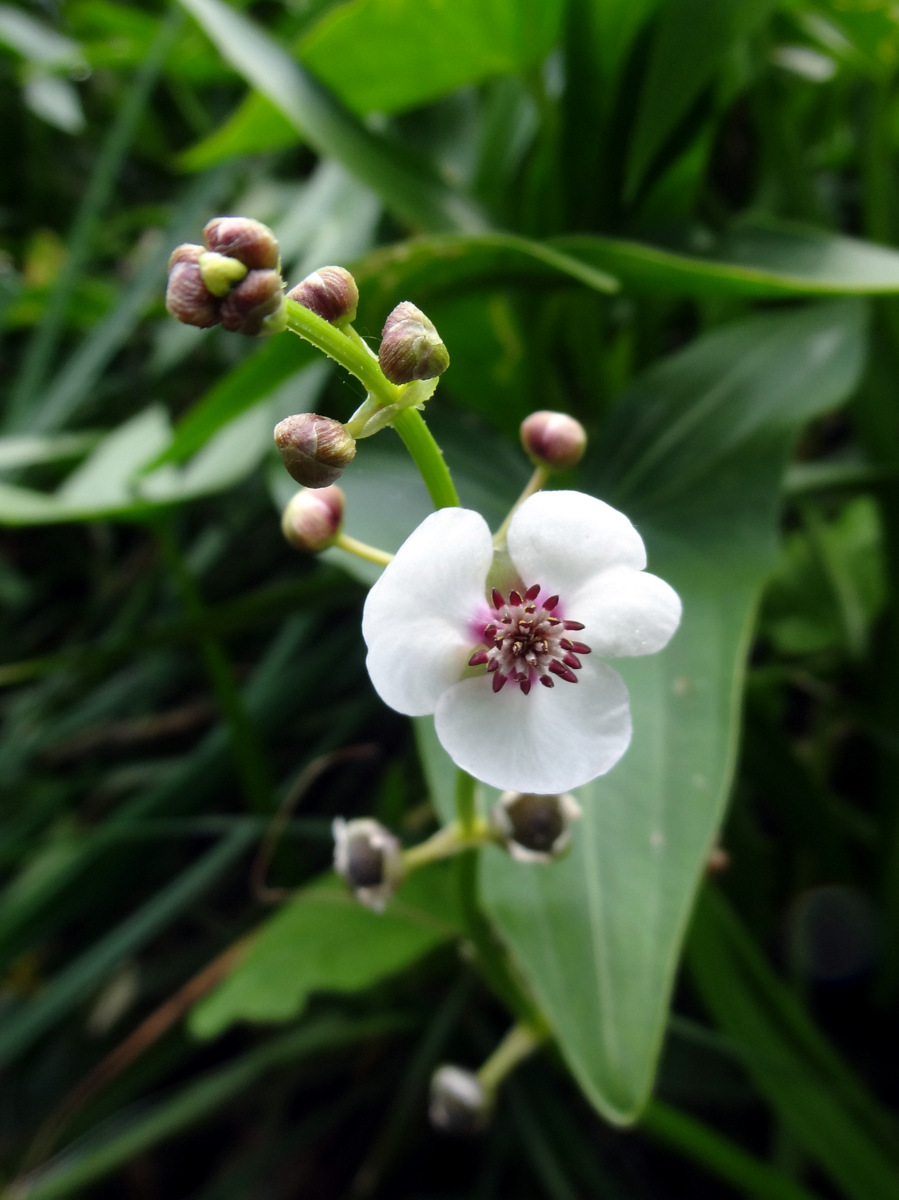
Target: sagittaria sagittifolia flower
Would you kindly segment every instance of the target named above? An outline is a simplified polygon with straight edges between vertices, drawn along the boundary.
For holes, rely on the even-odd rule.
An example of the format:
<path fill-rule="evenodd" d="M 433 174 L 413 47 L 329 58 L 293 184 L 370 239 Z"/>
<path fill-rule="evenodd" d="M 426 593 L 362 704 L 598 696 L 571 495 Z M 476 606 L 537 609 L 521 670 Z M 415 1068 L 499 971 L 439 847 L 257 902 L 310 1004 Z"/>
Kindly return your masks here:
<path fill-rule="evenodd" d="M 538 793 L 565 792 L 607 772 L 627 750 L 632 732 L 628 691 L 622 679 L 603 659 L 655 653 L 665 646 L 680 623 L 681 602 L 670 585 L 647 572 L 644 542 L 626 516 L 598 499 L 575 491 L 548 491 L 529 497 L 511 517 L 505 549 L 496 552 L 487 523 L 476 511 L 450 507 L 431 514 L 406 541 L 369 593 L 362 616 L 369 674 L 382 700 L 406 715 L 434 714 L 437 737 L 456 764 L 478 779 L 499 789 Z"/>

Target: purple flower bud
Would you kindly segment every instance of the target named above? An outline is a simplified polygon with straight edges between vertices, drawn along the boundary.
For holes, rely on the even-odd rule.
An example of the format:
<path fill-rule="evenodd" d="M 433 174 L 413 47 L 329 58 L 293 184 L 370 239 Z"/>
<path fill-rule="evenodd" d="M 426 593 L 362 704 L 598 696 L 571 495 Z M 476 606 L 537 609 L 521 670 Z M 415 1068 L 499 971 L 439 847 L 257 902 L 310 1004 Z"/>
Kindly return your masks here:
<path fill-rule="evenodd" d="M 307 487 L 315 489 L 327 487 L 338 479 L 355 456 L 356 442 L 343 425 L 333 419 L 310 413 L 288 416 L 275 427 L 274 438 L 287 470 L 293 479 Z"/>
<path fill-rule="evenodd" d="M 360 902 L 378 912 L 382 911 L 402 880 L 403 871 L 401 846 L 395 836 L 377 821 L 367 818 L 355 819 L 348 822 L 339 817 L 332 823 L 335 842 L 334 869 L 345 879 Z"/>
<path fill-rule="evenodd" d="M 432 322 L 411 302 L 401 302 L 389 315 L 384 326 L 378 356 L 381 369 L 388 380 L 397 385 L 434 378 L 443 373 L 449 365 L 449 354 Z"/>
<path fill-rule="evenodd" d="M 556 470 L 566 470 L 575 466 L 582 458 L 586 448 L 587 440 L 586 432 L 580 422 L 566 414 L 548 411 L 538 411 L 530 415 L 522 422 L 520 434 L 523 447 L 535 465 L 541 465 Z"/>
<path fill-rule="evenodd" d="M 296 493 L 284 510 L 282 517 L 282 531 L 289 544 L 299 551 L 310 553 L 317 553 L 329 547 L 335 540 L 342 526 L 345 506 L 345 495 L 337 485 L 314 490 L 304 489 Z"/>
<path fill-rule="evenodd" d="M 341 324 L 351 322 L 355 319 L 359 296 L 357 285 L 351 273 L 340 266 L 325 266 L 312 273 L 288 292 L 288 297 L 331 323 Z"/>
<path fill-rule="evenodd" d="M 570 794 L 544 795 L 510 792 L 503 793 L 491 812 L 490 821 L 504 841 L 510 854 L 520 862 L 549 862 L 566 852 L 570 844 L 572 825 L 581 815 L 581 808 Z"/>
<path fill-rule="evenodd" d="M 219 322 L 219 311 L 218 300 L 209 290 L 204 282 L 198 260 L 204 252 L 203 247 L 189 244 L 182 244 L 173 251 L 169 261 L 169 273 L 166 292 L 166 306 L 170 314 L 183 323 L 203 328 L 211 327 Z"/>
<path fill-rule="evenodd" d="M 227 330 L 250 336 L 264 336 L 282 332 L 286 326 L 286 307 L 281 278 L 279 271 L 268 269 L 252 269 L 221 301 L 219 311 L 221 322 Z"/>
<path fill-rule="evenodd" d="M 278 243 L 271 229 L 259 221 L 241 217 L 219 217 L 208 222 L 204 229 L 204 239 L 209 250 L 238 260 L 250 269 L 278 269 L 280 259 Z"/>

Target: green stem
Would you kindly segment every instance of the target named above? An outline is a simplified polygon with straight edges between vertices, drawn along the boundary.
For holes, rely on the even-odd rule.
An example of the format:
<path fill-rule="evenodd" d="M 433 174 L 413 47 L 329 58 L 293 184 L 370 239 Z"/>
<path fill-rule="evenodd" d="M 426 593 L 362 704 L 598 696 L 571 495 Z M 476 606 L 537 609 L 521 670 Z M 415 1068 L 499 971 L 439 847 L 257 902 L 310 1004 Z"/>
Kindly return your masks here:
<path fill-rule="evenodd" d="M 520 1022 L 512 1026 L 498 1046 L 477 1072 L 478 1081 L 486 1095 L 492 1097 L 503 1079 L 547 1037 L 547 1030 L 539 1030 L 524 1022 Z"/>
<path fill-rule="evenodd" d="M 429 864 L 452 856 L 464 850 L 476 848 L 493 840 L 494 834 L 486 821 L 482 818 L 476 820 L 467 834 L 463 834 L 459 824 L 455 822 L 442 828 L 424 842 L 405 851 L 403 855 L 403 864 L 404 874 Z"/>
<path fill-rule="evenodd" d="M 436 509 L 459 506 L 460 502 L 451 476 L 440 449 L 426 425 L 422 414 L 414 408 L 407 408 L 398 413 L 393 421 L 393 426 L 408 450 L 422 476 Z"/>
<path fill-rule="evenodd" d="M 376 359 L 361 340 L 352 338 L 348 333 L 331 324 L 295 301 L 288 298 L 286 302 L 287 310 L 287 329 L 305 339 L 356 377 L 365 387 L 384 406 L 398 403 L 403 389 L 391 383 L 384 376 Z"/>
<path fill-rule="evenodd" d="M 550 477 L 551 472 L 546 466 L 537 466 L 524 489 L 510 510 L 502 524 L 494 536 L 494 545 L 498 547 L 505 543 L 508 528 L 514 514 L 524 501 L 543 488 Z"/>
<path fill-rule="evenodd" d="M 464 837 L 471 837 L 477 825 L 476 796 L 476 780 L 464 771 L 460 769 L 457 773 L 455 793 L 456 812 L 460 835 Z"/>
<path fill-rule="evenodd" d="M 370 545 L 341 532 L 335 539 L 333 545 L 366 561 L 382 566 L 387 566 L 393 559 L 393 555 Z"/>

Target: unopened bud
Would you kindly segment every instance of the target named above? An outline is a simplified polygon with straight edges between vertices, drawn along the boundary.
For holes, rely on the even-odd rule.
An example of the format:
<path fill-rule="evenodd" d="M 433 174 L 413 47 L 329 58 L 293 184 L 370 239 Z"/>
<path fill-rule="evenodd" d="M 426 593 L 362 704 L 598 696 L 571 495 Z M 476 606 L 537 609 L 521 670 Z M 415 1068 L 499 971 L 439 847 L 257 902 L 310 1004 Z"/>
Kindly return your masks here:
<path fill-rule="evenodd" d="M 381 369 L 388 380 L 397 385 L 434 378 L 442 374 L 449 365 L 449 354 L 435 327 L 428 317 L 410 302 L 401 302 L 389 315 L 384 326 L 378 356 Z"/>
<path fill-rule="evenodd" d="M 453 1065 L 443 1065 L 434 1072 L 430 1084 L 429 1117 L 432 1125 L 443 1132 L 458 1136 L 468 1136 L 481 1132 L 488 1122 L 492 1106 L 475 1073 Z"/>
<path fill-rule="evenodd" d="M 312 273 L 288 292 L 288 297 L 331 323 L 342 324 L 352 322 L 356 317 L 359 295 L 356 283 L 351 273 L 340 266 L 326 266 Z"/>
<path fill-rule="evenodd" d="M 334 869 L 345 879 L 360 903 L 378 912 L 382 911 L 402 880 L 402 851 L 398 839 L 379 822 L 369 818 L 354 819 L 348 822 L 338 817 L 332 825 L 335 842 Z"/>
<path fill-rule="evenodd" d="M 214 326 L 219 321 L 218 301 L 205 284 L 199 264 L 199 259 L 205 252 L 201 245 L 183 244 L 173 250 L 169 260 L 169 272 L 166 293 L 166 307 L 170 314 L 183 323 L 203 328 Z"/>
<path fill-rule="evenodd" d="M 490 822 L 503 839 L 511 856 L 521 862 L 549 862 L 564 853 L 570 844 L 573 823 L 582 816 L 581 808 L 570 794 L 552 795 L 526 794 L 515 792 L 504 792 L 491 812 Z"/>
<path fill-rule="evenodd" d="M 204 283 L 212 294 L 218 297 L 223 297 L 246 276 L 248 268 L 238 260 L 212 251 L 204 251 L 199 258 L 198 263 Z"/>
<path fill-rule="evenodd" d="M 335 540 L 342 526 L 345 504 L 345 495 L 339 487 L 332 486 L 315 490 L 303 489 L 295 494 L 284 510 L 282 517 L 282 531 L 288 543 L 300 552 L 317 553 L 329 547 Z"/>
<path fill-rule="evenodd" d="M 225 329 L 249 336 L 264 336 L 282 332 L 286 327 L 286 306 L 280 273 L 271 269 L 253 269 L 221 300 L 219 309 L 220 319 Z"/>
<path fill-rule="evenodd" d="M 250 269 L 278 269 L 280 259 L 278 243 L 271 229 L 263 223 L 249 218 L 237 217 L 218 217 L 208 222 L 203 231 L 205 243 L 209 250 L 237 260 Z"/>
<path fill-rule="evenodd" d="M 293 479 L 309 488 L 323 488 L 335 482 L 356 455 L 356 442 L 343 425 L 333 419 L 310 413 L 288 416 L 275 427 L 274 438 L 287 470 Z"/>
<path fill-rule="evenodd" d="M 556 470 L 566 470 L 574 467 L 582 458 L 586 448 L 587 440 L 586 432 L 580 422 L 566 414 L 547 411 L 538 411 L 530 415 L 522 422 L 520 434 L 523 447 L 535 465 L 541 465 Z"/>

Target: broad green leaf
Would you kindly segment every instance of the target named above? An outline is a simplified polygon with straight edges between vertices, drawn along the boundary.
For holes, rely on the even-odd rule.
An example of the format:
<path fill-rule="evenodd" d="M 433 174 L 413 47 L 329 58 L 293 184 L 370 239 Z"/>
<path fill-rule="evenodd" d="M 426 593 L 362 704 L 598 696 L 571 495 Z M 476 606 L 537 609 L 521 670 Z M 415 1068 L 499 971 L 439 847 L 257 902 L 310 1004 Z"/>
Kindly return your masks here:
<path fill-rule="evenodd" d="M 272 102 L 257 93 L 252 93 L 238 106 L 227 120 L 212 133 L 193 145 L 177 157 L 176 164 L 183 171 L 202 171 L 234 157 L 276 150 L 296 145 L 302 140 L 297 129 Z"/>
<path fill-rule="evenodd" d="M 881 1110 L 810 1022 L 794 996 L 776 979 L 721 898 L 710 889 L 704 890 L 688 943 L 690 972 L 704 1002 L 721 1028 L 731 1037 L 748 1073 L 793 1137 L 851 1200 L 892 1195 L 899 1191 L 899 1138 L 894 1119 Z"/>
<path fill-rule="evenodd" d="M 300 43 L 300 55 L 306 66 L 352 109 L 362 114 L 371 111 L 398 112 L 440 97 L 461 86 L 477 83 L 493 76 L 518 73 L 538 64 L 548 54 L 558 35 L 563 5 L 557 0 L 451 0 L 351 0 L 330 10 Z"/>
<path fill-rule="evenodd" d="M 373 133 L 346 110 L 283 49 L 258 26 L 220 0 L 178 0 L 203 27 L 223 55 L 249 84 L 278 108 L 314 149 L 343 163 L 374 190 L 397 216 L 412 224 L 434 231 L 462 230 L 472 232 L 485 228 L 485 217 L 469 199 L 453 189 L 403 147 Z"/>
<path fill-rule="evenodd" d="M 862 366 L 863 328 L 859 306 L 846 302 L 749 319 L 702 338 L 687 350 L 659 364 L 624 394 L 602 433 L 601 444 L 616 448 L 603 465 L 588 467 L 587 487 L 628 512 L 647 542 L 650 568 L 677 588 L 685 607 L 682 626 L 665 652 L 643 659 L 615 660 L 630 690 L 635 735 L 629 751 L 613 771 L 576 792 L 584 811 L 569 857 L 551 866 L 522 866 L 494 849 L 483 852 L 481 882 L 484 905 L 515 956 L 549 1021 L 570 1069 L 595 1107 L 616 1124 L 634 1121 L 649 1097 L 679 952 L 693 897 L 726 803 L 737 747 L 742 676 L 758 593 L 776 555 L 776 521 L 780 480 L 795 432 L 805 420 L 844 399 L 857 380 Z M 440 747 L 428 752 L 429 778 L 449 773 Z M 436 785 L 446 807 L 446 784 Z"/>
<path fill-rule="evenodd" d="M 632 197 L 657 153 L 705 87 L 711 82 L 723 59 L 737 42 L 762 24 L 776 6 L 776 0 L 668 0 L 660 6 L 658 22 L 646 65 L 643 89 L 638 101 L 635 128 L 629 144 L 626 192 Z"/>
<path fill-rule="evenodd" d="M 740 295 L 747 296 L 873 294 L 899 292 L 899 253 L 884 246 L 791 223 L 771 220 L 746 222 L 721 235 L 699 228 L 674 245 L 658 245 L 600 237 L 576 235 L 553 239 L 552 245 L 572 257 L 619 276 L 626 286 L 637 291 L 664 292 L 685 295 Z"/>
<path fill-rule="evenodd" d="M 333 875 L 297 894 L 264 925 L 245 956 L 224 982 L 194 1010 L 190 1027 L 200 1037 L 215 1036 L 233 1022 L 243 1020 L 262 1022 L 285 1021 L 297 1017 L 314 991 L 358 991 L 410 965 L 416 959 L 457 934 L 458 919 L 452 873 L 442 868 L 423 870 L 410 877 L 382 914 L 374 913 L 357 902 Z"/>

